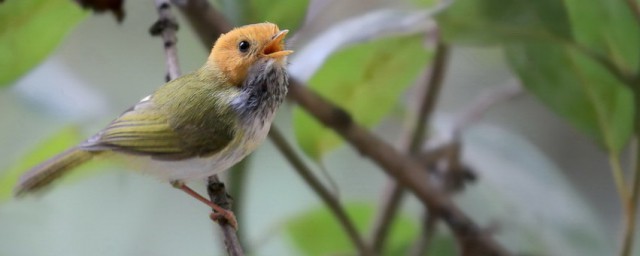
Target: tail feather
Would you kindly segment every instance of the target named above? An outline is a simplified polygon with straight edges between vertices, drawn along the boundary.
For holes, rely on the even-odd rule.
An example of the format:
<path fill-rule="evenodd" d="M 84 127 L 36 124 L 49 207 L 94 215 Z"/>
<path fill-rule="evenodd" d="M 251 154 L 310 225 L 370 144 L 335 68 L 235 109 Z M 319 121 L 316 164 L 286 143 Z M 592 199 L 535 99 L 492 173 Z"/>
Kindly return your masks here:
<path fill-rule="evenodd" d="M 65 151 L 42 163 L 34 167 L 22 176 L 18 182 L 14 190 L 16 196 L 21 196 L 42 189 L 67 172 L 91 159 L 96 152 L 85 151 L 75 147 Z"/>

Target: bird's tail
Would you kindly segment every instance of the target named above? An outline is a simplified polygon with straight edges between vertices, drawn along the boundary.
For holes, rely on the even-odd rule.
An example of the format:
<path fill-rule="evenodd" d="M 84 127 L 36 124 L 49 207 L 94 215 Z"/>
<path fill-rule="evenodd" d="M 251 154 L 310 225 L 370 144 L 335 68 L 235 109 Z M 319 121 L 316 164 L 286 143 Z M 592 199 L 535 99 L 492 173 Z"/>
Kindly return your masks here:
<path fill-rule="evenodd" d="M 93 152 L 82 150 L 76 147 L 73 147 L 34 167 L 22 176 L 14 189 L 15 195 L 20 196 L 37 191 L 45 187 L 58 178 L 72 169 L 86 162 L 92 158 L 96 152 Z"/>

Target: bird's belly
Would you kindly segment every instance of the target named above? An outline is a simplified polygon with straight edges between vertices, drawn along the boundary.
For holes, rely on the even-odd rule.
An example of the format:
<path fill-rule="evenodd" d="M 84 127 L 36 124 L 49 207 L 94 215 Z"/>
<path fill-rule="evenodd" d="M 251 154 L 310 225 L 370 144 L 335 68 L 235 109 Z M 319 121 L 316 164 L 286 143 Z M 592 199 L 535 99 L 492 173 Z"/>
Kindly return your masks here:
<path fill-rule="evenodd" d="M 135 158 L 145 158 L 141 161 L 135 160 L 140 165 L 135 167 L 143 173 L 151 175 L 166 181 L 172 181 L 179 180 L 186 181 L 202 179 L 221 172 L 230 168 L 256 149 L 265 139 L 270 129 L 271 119 L 263 125 L 255 125 L 247 128 L 239 137 L 235 139 L 223 150 L 213 155 L 205 157 L 198 157 L 175 161 L 167 160 L 158 160 L 147 157 L 135 156 L 130 156 Z"/>

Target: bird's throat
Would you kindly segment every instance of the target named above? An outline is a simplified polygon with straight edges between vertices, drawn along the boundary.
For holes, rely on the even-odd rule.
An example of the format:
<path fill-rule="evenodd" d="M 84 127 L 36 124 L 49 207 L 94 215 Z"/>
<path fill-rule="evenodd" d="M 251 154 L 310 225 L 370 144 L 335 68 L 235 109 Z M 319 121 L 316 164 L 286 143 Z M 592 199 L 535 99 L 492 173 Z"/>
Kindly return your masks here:
<path fill-rule="evenodd" d="M 251 67 L 246 78 L 241 87 L 241 93 L 239 97 L 232 102 L 232 106 L 238 113 L 241 119 L 245 122 L 254 123 L 257 121 L 263 125 L 270 123 L 272 116 L 283 101 L 287 93 L 288 81 L 288 76 L 283 65 L 272 59 L 265 59 L 264 61 L 258 62 Z"/>

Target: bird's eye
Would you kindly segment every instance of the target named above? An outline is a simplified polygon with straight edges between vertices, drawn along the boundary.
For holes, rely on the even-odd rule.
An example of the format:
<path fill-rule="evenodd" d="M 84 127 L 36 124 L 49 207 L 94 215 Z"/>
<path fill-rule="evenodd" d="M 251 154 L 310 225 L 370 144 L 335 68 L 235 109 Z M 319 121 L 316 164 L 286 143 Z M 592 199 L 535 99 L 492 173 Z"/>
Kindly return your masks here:
<path fill-rule="evenodd" d="M 238 45 L 238 47 L 239 51 L 244 53 L 248 51 L 250 47 L 250 43 L 246 41 L 241 41 Z"/>

